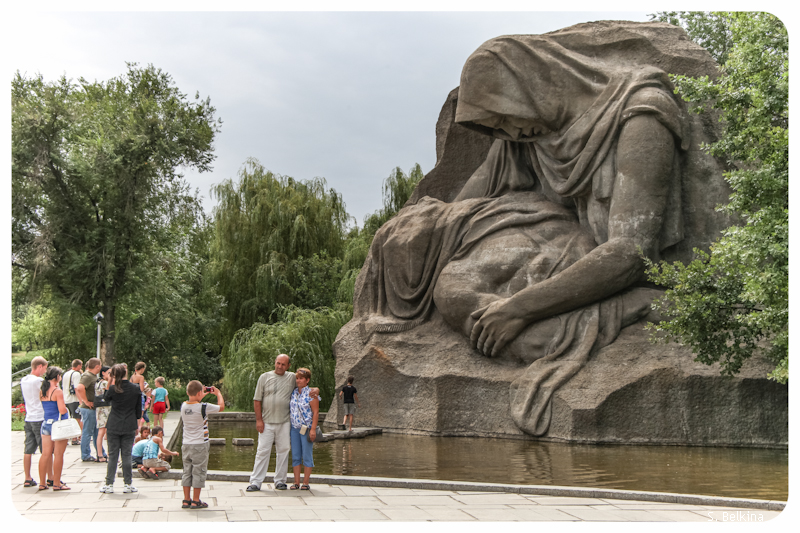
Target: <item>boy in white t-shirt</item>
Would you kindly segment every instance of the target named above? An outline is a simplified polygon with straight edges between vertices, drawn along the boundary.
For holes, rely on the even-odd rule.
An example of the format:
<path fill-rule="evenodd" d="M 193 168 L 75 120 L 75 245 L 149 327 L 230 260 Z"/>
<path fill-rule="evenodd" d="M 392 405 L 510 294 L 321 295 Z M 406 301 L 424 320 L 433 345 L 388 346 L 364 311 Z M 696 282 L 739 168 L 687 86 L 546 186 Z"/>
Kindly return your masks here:
<path fill-rule="evenodd" d="M 183 458 L 183 469 L 182 482 L 184 497 L 181 508 L 201 509 L 207 508 L 208 504 L 200 500 L 200 493 L 205 484 L 209 454 L 208 413 L 220 412 L 224 411 L 224 401 L 220 391 L 215 386 L 205 387 L 196 379 L 187 383 L 187 394 L 189 399 L 181 405 L 181 416 L 183 424 L 183 441 L 181 451 Z M 200 402 L 207 393 L 212 393 L 216 395 L 217 405 Z M 193 488 L 193 499 L 190 499 L 190 488 Z"/>

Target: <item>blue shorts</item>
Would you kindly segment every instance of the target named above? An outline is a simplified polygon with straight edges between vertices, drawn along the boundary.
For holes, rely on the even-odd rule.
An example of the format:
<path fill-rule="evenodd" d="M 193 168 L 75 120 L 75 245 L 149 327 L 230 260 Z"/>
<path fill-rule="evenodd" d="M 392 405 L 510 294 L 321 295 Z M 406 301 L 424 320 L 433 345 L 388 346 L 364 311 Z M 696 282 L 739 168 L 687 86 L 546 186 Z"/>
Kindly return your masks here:
<path fill-rule="evenodd" d="M 54 421 L 54 420 L 50 419 L 52 420 L 47 420 L 43 422 L 42 421 L 41 430 L 41 435 L 48 436 L 50 436 L 52 431 L 52 425 Z"/>
<path fill-rule="evenodd" d="M 310 468 L 314 466 L 313 459 L 313 443 L 309 440 L 308 436 L 310 432 L 310 427 L 307 431 L 305 436 L 300 434 L 300 428 L 290 427 L 290 434 L 292 457 L 292 466 L 298 466 L 302 463 L 303 466 Z"/>
<path fill-rule="evenodd" d="M 62 415 L 60 415 L 59 419 L 48 419 L 42 422 L 41 429 L 41 435 L 47 436 L 51 436 L 52 430 L 52 424 L 57 420 L 62 420 L 67 418 L 69 414 L 65 413 Z"/>

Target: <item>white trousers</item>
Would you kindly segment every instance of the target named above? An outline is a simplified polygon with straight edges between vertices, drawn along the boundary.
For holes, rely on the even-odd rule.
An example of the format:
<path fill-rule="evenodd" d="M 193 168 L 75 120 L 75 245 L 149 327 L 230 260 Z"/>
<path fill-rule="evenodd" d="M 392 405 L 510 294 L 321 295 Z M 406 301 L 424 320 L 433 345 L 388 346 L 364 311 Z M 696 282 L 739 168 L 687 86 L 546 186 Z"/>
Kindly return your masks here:
<path fill-rule="evenodd" d="M 260 488 L 266 476 L 272 448 L 274 442 L 276 450 L 276 465 L 274 483 L 286 483 L 288 467 L 288 457 L 290 449 L 290 421 L 278 424 L 264 423 L 264 431 L 259 434 L 258 443 L 253 471 L 251 475 L 249 483 Z"/>

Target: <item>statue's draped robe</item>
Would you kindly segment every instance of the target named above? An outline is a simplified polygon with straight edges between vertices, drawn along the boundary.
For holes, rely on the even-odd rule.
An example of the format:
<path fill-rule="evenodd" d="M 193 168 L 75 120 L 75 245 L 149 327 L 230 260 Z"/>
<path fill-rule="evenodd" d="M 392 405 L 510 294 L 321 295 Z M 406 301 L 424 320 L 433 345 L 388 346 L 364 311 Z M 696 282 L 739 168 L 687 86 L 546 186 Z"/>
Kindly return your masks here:
<path fill-rule="evenodd" d="M 356 298 L 355 317 L 361 320 L 360 329 L 365 340 L 372 334 L 409 330 L 427 320 L 433 309 L 433 291 L 440 272 L 449 262 L 466 256 L 474 244 L 507 227 L 533 228 L 545 220 L 579 220 L 572 231 L 590 231 L 598 245 L 608 241 L 608 212 L 616 178 L 616 141 L 626 120 L 642 115 L 654 117 L 676 137 L 676 145 L 685 150 L 684 115 L 665 72 L 650 66 L 630 66 L 624 69 L 601 57 L 588 58 L 562 47 L 555 36 L 510 36 L 489 40 L 469 58 L 462 73 L 456 121 L 470 128 L 496 137 L 488 156 L 467 185 L 471 193 L 450 204 L 427 197 L 405 208 L 376 233 L 366 265 L 365 297 Z M 617 296 L 559 315 L 560 331 L 547 350 L 511 384 L 510 404 L 512 420 L 525 432 L 539 436 L 548 430 L 551 394 L 578 371 L 594 352 L 614 341 L 621 327 L 621 304 Z M 680 197 L 680 159 L 676 149 L 673 175 L 659 240 L 659 252 L 683 239 Z M 516 142 L 505 133 L 476 123 L 505 115 L 535 121 L 550 131 Z M 555 260 L 548 277 L 568 267 L 575 260 L 567 246 L 558 253 L 571 260 Z"/>

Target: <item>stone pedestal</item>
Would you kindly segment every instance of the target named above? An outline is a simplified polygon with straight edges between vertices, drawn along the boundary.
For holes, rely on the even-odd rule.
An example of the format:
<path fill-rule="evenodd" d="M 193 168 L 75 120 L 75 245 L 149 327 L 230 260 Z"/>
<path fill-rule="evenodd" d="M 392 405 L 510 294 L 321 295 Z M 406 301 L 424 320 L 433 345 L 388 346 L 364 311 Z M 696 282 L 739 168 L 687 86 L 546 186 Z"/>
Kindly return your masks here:
<path fill-rule="evenodd" d="M 585 443 L 665 444 L 713 446 L 784 447 L 788 445 L 788 388 L 765 378 L 772 365 L 758 357 L 750 359 L 736 378 L 720 377 L 718 368 L 696 363 L 688 349 L 672 344 L 651 344 L 641 322 L 624 329 L 616 341 L 596 354 L 585 367 L 553 395 L 551 424 L 548 433 L 539 439 Z M 436 312 L 431 321 L 408 332 L 373 335 L 366 345 L 353 322 L 342 329 L 334 346 L 337 384 L 345 382 L 348 375 L 355 375 L 362 407 L 356 414 L 357 424 L 396 432 L 452 436 L 477 436 L 531 439 L 515 426 L 508 413 L 509 385 L 524 369 L 512 363 L 485 359 L 469 345 L 468 339 L 450 329 Z M 341 403 L 334 402 L 329 411 L 331 424 L 341 418 Z"/>

